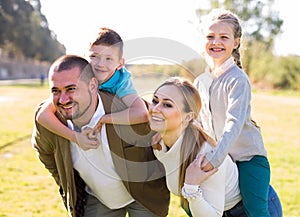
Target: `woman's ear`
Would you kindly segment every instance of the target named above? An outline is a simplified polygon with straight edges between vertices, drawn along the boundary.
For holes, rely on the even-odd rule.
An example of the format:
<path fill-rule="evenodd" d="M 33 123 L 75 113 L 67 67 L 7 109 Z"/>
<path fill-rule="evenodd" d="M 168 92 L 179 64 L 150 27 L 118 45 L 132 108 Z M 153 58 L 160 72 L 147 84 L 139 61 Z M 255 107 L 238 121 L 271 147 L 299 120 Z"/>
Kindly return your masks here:
<path fill-rule="evenodd" d="M 194 119 L 194 116 L 192 112 L 188 112 L 190 113 L 186 113 L 184 118 L 184 122 L 183 120 L 184 124 L 186 124 L 186 127 L 190 122 L 190 121 Z"/>

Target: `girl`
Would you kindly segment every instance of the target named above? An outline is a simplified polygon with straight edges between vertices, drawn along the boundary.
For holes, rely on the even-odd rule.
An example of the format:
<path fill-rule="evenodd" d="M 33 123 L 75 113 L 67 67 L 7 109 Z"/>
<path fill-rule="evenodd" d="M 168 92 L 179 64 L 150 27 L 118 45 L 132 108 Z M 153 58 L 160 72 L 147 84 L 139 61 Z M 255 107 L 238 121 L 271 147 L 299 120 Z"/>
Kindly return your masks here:
<path fill-rule="evenodd" d="M 215 9 L 203 19 L 203 27 L 202 32 L 205 38 L 205 57 L 209 66 L 209 71 L 196 78 L 194 84 L 198 87 L 203 103 L 203 109 L 200 113 L 200 119 L 204 130 L 210 134 L 217 142 L 217 146 L 206 154 L 202 167 L 204 171 L 208 171 L 214 168 L 219 168 L 229 154 L 237 164 L 239 172 L 239 184 L 244 206 L 248 216 L 253 217 L 269 217 L 268 206 L 268 194 L 270 178 L 270 168 L 260 129 L 250 117 L 251 111 L 250 100 L 251 102 L 251 89 L 250 82 L 246 74 L 242 69 L 239 50 L 242 33 L 240 22 L 237 16 L 229 11 L 217 9 Z"/>

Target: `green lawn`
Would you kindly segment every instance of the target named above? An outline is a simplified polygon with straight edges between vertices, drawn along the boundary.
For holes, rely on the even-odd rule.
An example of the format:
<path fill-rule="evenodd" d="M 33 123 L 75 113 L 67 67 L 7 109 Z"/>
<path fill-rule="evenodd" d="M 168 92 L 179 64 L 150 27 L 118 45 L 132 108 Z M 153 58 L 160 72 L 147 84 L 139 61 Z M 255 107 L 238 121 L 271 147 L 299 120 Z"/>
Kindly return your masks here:
<path fill-rule="evenodd" d="M 34 85 L 4 86 L 0 86 L 1 119 L 0 133 L 0 217 L 32 217 L 67 216 L 60 198 L 58 194 L 58 190 L 54 182 L 37 158 L 35 153 L 31 146 L 30 139 L 33 123 L 33 110 L 40 101 L 48 96 L 48 86 L 40 87 L 38 84 Z M 260 93 L 258 90 L 253 97 L 253 117 L 261 127 L 267 149 L 272 172 L 271 182 L 280 196 L 285 217 L 293 217 L 300 216 L 300 209 L 297 207 L 300 200 L 300 188 L 298 184 L 300 183 L 300 146 L 298 137 L 300 132 L 300 97 L 293 97 L 281 95 L 273 95 L 269 93 Z M 180 209 L 177 197 L 172 197 L 169 216 L 184 216 L 184 212 Z M 144 88 L 143 92 L 147 92 Z"/>

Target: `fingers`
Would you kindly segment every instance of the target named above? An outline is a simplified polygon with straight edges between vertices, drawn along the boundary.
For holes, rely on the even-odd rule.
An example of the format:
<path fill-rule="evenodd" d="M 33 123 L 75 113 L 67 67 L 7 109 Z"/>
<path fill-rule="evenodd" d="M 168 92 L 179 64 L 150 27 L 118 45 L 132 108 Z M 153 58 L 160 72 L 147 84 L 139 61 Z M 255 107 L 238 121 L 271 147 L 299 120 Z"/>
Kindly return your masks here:
<path fill-rule="evenodd" d="M 161 151 L 162 150 L 162 146 L 159 144 L 152 144 L 152 148 L 156 150 Z"/>
<path fill-rule="evenodd" d="M 207 172 L 206 173 L 208 177 L 214 174 L 218 171 L 218 168 L 213 168 L 213 169 Z"/>
<path fill-rule="evenodd" d="M 156 133 L 156 134 L 152 136 L 152 144 L 158 144 L 159 143 L 161 139 L 161 135 L 158 133 Z"/>

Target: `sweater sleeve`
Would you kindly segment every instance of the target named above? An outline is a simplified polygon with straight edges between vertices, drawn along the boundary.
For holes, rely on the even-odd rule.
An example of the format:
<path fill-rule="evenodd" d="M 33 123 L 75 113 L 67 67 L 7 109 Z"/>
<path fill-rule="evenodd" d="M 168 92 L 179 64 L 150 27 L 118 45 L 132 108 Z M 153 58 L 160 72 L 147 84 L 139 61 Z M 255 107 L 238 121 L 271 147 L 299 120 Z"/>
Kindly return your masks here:
<path fill-rule="evenodd" d="M 59 185 L 59 177 L 55 159 L 54 154 L 54 147 L 52 143 L 47 138 L 51 137 L 51 133 L 45 128 L 40 125 L 36 120 L 35 123 L 32 135 L 31 142 L 33 147 L 37 153 L 38 157 L 45 167 L 53 177 L 58 185 Z M 45 136 L 48 135 L 50 136 Z"/>
<path fill-rule="evenodd" d="M 225 123 L 222 136 L 218 141 L 217 147 L 213 149 L 208 153 L 207 152 L 206 158 L 211 162 L 214 167 L 219 167 L 236 142 L 241 133 L 247 117 L 251 98 L 251 87 L 248 79 L 243 76 L 230 82 L 226 88 L 227 93 L 227 103 Z"/>
<path fill-rule="evenodd" d="M 225 160 L 221 165 L 216 173 L 210 177 L 199 186 L 202 190 L 202 198 L 201 196 L 194 199 L 188 199 L 191 212 L 193 216 L 202 217 L 218 217 L 222 216 L 224 210 L 225 198 L 226 169 L 229 162 Z"/>

